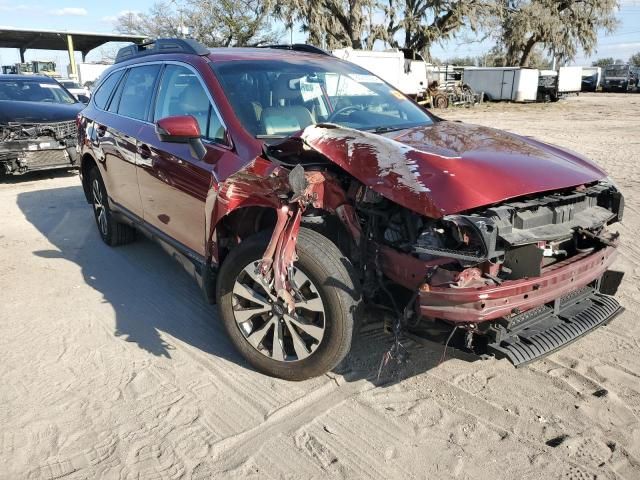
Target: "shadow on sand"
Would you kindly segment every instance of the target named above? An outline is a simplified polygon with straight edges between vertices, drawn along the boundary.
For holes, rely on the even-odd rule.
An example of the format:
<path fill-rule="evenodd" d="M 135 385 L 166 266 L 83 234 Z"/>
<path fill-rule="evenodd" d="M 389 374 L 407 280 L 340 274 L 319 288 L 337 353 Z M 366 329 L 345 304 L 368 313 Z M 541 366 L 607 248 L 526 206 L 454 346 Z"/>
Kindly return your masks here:
<path fill-rule="evenodd" d="M 40 181 L 46 179 L 70 177 L 74 177 L 78 175 L 77 169 L 70 169 L 60 168 L 62 169 L 41 170 L 31 171 L 18 175 L 6 175 L 0 174 L 0 184 L 20 184 L 35 181 Z"/>
<path fill-rule="evenodd" d="M 105 302 L 109 303 L 115 311 L 116 327 L 114 335 L 137 345 L 153 355 L 171 358 L 172 346 L 163 341 L 160 332 L 164 332 L 209 354 L 224 358 L 245 368 L 252 369 L 234 349 L 218 319 L 217 306 L 207 304 L 194 280 L 157 245 L 143 237 L 132 244 L 116 248 L 107 247 L 99 237 L 90 207 L 86 204 L 81 187 L 77 186 L 19 193 L 18 205 L 28 221 L 46 237 L 55 249 L 35 251 L 35 255 L 48 258 L 58 258 L 73 262 L 79 266 L 86 283 L 101 293 Z M 350 355 L 336 371 L 348 381 L 367 379 L 378 385 L 390 385 L 402 379 L 428 370 L 440 362 L 444 346 L 431 342 L 406 339 L 405 345 L 410 353 L 408 361 L 400 365 L 391 361 L 378 379 L 378 371 L 382 357 L 393 340 L 380 329 L 369 326 L 357 337 Z M 450 349 L 447 358 L 456 357 L 471 360 L 475 357 Z"/>

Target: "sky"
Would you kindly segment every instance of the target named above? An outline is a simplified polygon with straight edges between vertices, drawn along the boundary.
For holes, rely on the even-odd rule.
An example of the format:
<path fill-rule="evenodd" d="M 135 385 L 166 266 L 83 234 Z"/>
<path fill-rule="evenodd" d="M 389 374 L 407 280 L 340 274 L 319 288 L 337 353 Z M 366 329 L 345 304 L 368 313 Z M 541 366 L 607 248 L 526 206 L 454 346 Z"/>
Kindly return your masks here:
<path fill-rule="evenodd" d="M 120 13 L 130 10 L 147 11 L 155 0 L 139 0 L 134 3 L 130 0 L 112 0 L 101 2 L 84 2 L 76 0 L 0 0 L 0 27 L 8 27 L 110 33 L 114 31 L 114 21 Z M 620 26 L 612 35 L 606 35 L 601 31 L 596 53 L 589 57 L 580 52 L 573 64 L 580 65 L 589 65 L 593 59 L 603 57 L 612 57 L 626 61 L 632 54 L 640 51 L 640 0 L 620 0 L 621 8 L 618 14 Z M 432 47 L 432 55 L 441 59 L 464 56 L 480 56 L 492 47 L 490 40 L 484 42 L 455 39 Z M 27 50 L 25 60 L 52 60 L 57 63 L 59 72 L 65 74 L 68 61 L 66 51 Z M 19 52 L 15 49 L 0 49 L 0 65 L 11 64 L 19 62 Z M 99 61 L 103 55 L 99 48 L 88 54 L 87 61 Z M 294 42 L 304 42 L 305 35 L 294 30 Z M 109 44 L 104 49 L 109 52 L 119 45 Z M 283 32 L 283 43 L 289 40 L 289 33 Z M 80 62 L 80 53 L 75 56 Z"/>

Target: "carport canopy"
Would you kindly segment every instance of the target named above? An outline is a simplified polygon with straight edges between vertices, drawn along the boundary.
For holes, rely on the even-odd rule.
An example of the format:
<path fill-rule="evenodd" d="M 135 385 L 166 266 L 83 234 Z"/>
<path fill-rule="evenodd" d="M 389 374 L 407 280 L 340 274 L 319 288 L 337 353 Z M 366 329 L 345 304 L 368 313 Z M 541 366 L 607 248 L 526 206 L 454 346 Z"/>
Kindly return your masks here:
<path fill-rule="evenodd" d="M 131 42 L 138 43 L 143 41 L 146 37 L 141 35 L 121 34 L 80 32 L 47 30 L 40 30 L 9 28 L 0 28 L 0 48 L 14 48 L 19 49 L 21 61 L 24 64 L 24 54 L 27 49 L 68 50 L 72 69 L 75 74 L 75 60 L 73 56 L 73 51 L 80 51 L 84 60 L 88 52 L 108 42 Z"/>

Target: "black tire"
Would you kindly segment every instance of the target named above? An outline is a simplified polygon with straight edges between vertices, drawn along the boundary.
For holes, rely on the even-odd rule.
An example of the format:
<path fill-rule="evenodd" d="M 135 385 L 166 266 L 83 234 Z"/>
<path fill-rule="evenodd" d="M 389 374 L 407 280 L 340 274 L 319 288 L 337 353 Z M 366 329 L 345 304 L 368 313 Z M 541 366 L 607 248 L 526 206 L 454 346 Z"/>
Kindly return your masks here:
<path fill-rule="evenodd" d="M 272 310 L 261 317 L 242 322 L 236 321 L 233 288 L 241 278 L 247 278 L 246 267 L 251 265 L 262 257 L 269 239 L 268 235 L 258 234 L 244 241 L 229 254 L 222 265 L 217 281 L 217 301 L 224 326 L 233 344 L 248 362 L 259 371 L 268 375 L 288 380 L 300 381 L 321 375 L 335 368 L 349 352 L 361 302 L 359 285 L 350 262 L 331 241 L 319 233 L 302 227 L 297 238 L 297 260 L 293 266 L 305 274 L 322 301 L 323 311 L 323 336 L 308 356 L 302 359 L 292 356 L 288 359 L 276 360 L 273 346 L 277 328 L 281 328 L 282 350 L 286 352 L 287 341 L 291 350 L 293 343 L 290 324 L 286 328 L 284 318 L 275 319 L 282 313 Z M 259 346 L 252 345 L 247 337 L 262 329 Z M 251 332 L 241 331 L 241 325 L 251 322 Z M 275 322 L 272 327 L 264 327 L 269 321 Z M 253 283 L 253 288 L 260 289 L 261 285 Z M 270 340 L 272 345 L 270 352 L 268 344 Z M 237 295 L 235 301 L 237 306 L 239 300 Z"/>
<path fill-rule="evenodd" d="M 115 246 L 127 244 L 135 240 L 136 236 L 136 232 L 134 228 L 126 224 L 117 221 L 113 216 L 109 204 L 109 200 L 106 188 L 97 167 L 93 167 L 89 172 L 88 178 L 89 184 L 89 198 L 92 205 L 98 231 L 103 241 L 110 246 Z M 103 219 L 101 216 L 101 211 L 104 215 Z"/>

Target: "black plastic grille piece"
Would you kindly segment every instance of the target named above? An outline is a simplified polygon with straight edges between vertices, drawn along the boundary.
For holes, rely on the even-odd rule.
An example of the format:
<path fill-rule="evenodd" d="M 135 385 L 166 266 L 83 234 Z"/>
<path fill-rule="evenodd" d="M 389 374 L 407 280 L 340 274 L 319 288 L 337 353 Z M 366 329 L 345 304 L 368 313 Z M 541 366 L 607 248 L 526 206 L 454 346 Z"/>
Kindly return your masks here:
<path fill-rule="evenodd" d="M 560 311 L 554 314 L 552 309 L 541 309 L 536 319 L 529 319 L 525 322 L 519 322 L 517 317 L 511 320 L 513 325 L 527 325 L 523 328 L 514 327 L 514 330 L 508 331 L 506 339 L 488 345 L 488 351 L 499 358 L 507 358 L 517 367 L 521 366 L 547 355 L 565 346 L 598 327 L 607 323 L 624 310 L 615 298 L 598 292 L 593 292 L 576 303 L 567 304 L 568 302 L 560 300 Z"/>
<path fill-rule="evenodd" d="M 71 165 L 71 162 L 64 149 L 57 149 L 55 150 L 46 150 L 25 152 L 25 159 L 27 168 L 31 170 L 36 170 L 40 168 L 52 167 L 53 166 Z"/>

